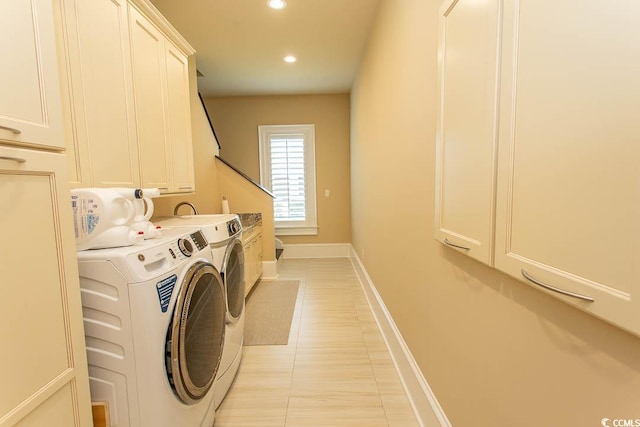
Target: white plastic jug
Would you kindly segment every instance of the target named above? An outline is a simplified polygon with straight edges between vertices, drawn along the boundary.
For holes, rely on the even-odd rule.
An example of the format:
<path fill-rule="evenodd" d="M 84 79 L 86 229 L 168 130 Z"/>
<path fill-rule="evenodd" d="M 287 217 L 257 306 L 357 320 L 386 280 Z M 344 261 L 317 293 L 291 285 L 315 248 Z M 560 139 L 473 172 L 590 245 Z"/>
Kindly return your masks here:
<path fill-rule="evenodd" d="M 144 233 L 144 239 L 150 239 L 161 235 L 161 226 L 155 226 L 150 220 L 154 212 L 154 204 L 150 197 L 157 197 L 161 194 L 158 188 L 131 189 L 129 188 L 115 188 L 120 194 L 132 200 L 135 207 L 135 214 L 130 227 L 135 231 Z"/>
<path fill-rule="evenodd" d="M 113 189 L 105 188 L 83 188 L 71 190 L 71 200 L 77 249 L 82 250 L 92 246 L 90 242 L 106 231 L 114 227 L 125 226 L 129 227 L 136 213 L 134 202 Z"/>

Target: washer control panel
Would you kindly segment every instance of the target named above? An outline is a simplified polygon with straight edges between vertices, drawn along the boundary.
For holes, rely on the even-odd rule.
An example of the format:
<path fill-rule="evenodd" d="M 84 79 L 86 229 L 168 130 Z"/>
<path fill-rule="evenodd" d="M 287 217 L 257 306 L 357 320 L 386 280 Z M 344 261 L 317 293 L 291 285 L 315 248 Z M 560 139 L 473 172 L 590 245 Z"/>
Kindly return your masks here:
<path fill-rule="evenodd" d="M 231 220 L 227 221 L 227 228 L 229 235 L 229 237 L 232 237 L 237 234 L 242 230 L 242 227 L 240 222 L 238 218 L 234 218 Z"/>
<path fill-rule="evenodd" d="M 208 242 L 201 230 L 199 230 L 191 234 L 178 239 L 170 245 L 168 252 L 173 259 L 179 260 L 187 258 L 192 256 L 194 252 L 201 251 L 208 247 Z"/>
<path fill-rule="evenodd" d="M 176 265 L 184 260 L 188 259 L 199 252 L 209 248 L 209 244 L 202 231 L 198 230 L 189 234 L 178 234 L 173 238 L 164 240 L 164 243 L 153 245 L 154 239 L 146 240 L 142 246 L 146 246 L 135 252 L 130 253 L 127 257 L 130 271 L 142 279 L 152 276 L 171 269 Z M 181 229 L 175 229 L 174 234 Z"/>
<path fill-rule="evenodd" d="M 190 236 L 193 241 L 193 242 L 198 250 L 203 250 L 208 247 L 209 244 L 202 231 L 198 230 L 197 232 L 191 234 Z"/>

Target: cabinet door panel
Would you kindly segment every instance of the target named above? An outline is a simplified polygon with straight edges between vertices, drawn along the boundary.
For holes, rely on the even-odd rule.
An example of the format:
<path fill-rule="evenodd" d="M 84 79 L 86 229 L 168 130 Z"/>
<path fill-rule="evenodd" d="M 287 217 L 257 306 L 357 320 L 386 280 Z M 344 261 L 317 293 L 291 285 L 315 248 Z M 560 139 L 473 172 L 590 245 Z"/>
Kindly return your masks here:
<path fill-rule="evenodd" d="M 140 159 L 141 179 L 143 187 L 157 187 L 164 191 L 168 191 L 171 179 L 169 173 L 168 130 L 165 109 L 165 58 L 164 37 L 151 23 L 134 9 L 130 7 L 131 38 L 137 130 L 137 137 Z"/>
<path fill-rule="evenodd" d="M 90 170 L 92 185 L 97 187 L 124 186 L 131 187 L 139 185 L 138 161 L 135 137 L 135 120 L 131 85 L 130 56 L 126 2 L 119 0 L 77 0 L 67 7 L 67 30 L 70 42 L 69 49 L 73 113 L 79 145 L 85 150 Z"/>
<path fill-rule="evenodd" d="M 179 192 L 195 191 L 192 147 L 189 86 L 188 62 L 186 56 L 168 42 L 166 55 L 167 71 L 168 115 L 171 146 L 171 152 L 173 163 L 174 191 Z"/>
<path fill-rule="evenodd" d="M 640 200 L 640 122 L 637 117 L 638 108 L 640 64 L 635 60 L 640 54 L 640 34 L 637 30 L 637 18 L 640 14 L 640 4 L 629 0 L 602 3 L 596 0 L 509 0 L 505 13 L 505 31 L 498 198 L 496 267 L 523 280 L 522 270 L 538 280 L 562 289 L 592 297 L 593 302 L 552 293 L 600 317 L 640 334 Z"/>
<path fill-rule="evenodd" d="M 0 394 L 0 424 L 13 425 L 19 421 L 24 425 L 39 425 L 71 426 L 90 425 L 90 403 L 77 268 L 75 262 L 75 252 L 66 169 L 65 155 L 0 147 L 0 203 L 3 207 L 0 234 L 10 250 L 4 251 L 0 263 L 4 281 L 3 296 L 0 300 L 0 311 L 5 321 L 0 324 L 0 339 L 7 346 L 0 354 L 0 364 L 5 367 Z M 48 420 L 47 415 L 61 415 Z"/>
<path fill-rule="evenodd" d="M 498 59 L 498 19 L 501 0 L 459 0 L 446 2 L 440 10 L 439 85 L 439 111 L 437 135 L 436 178 L 436 239 L 457 248 L 472 257 L 488 264 L 492 263 L 494 208 L 496 126 Z"/>
<path fill-rule="evenodd" d="M 52 5 L 50 0 L 2 0 L 0 4 L 0 57 L 2 61 L 0 68 L 0 140 L 5 142 L 63 149 L 65 145 L 60 93 L 60 85 L 56 52 Z"/>

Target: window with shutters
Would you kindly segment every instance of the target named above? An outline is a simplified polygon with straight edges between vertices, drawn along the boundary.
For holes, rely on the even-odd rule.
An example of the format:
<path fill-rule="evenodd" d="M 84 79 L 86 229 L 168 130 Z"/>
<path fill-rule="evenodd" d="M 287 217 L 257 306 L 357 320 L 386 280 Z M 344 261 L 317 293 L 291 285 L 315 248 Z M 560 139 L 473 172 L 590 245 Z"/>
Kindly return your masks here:
<path fill-rule="evenodd" d="M 265 125 L 259 127 L 260 171 L 262 185 L 271 191 L 274 196 L 274 220 L 277 235 L 317 235 L 315 176 L 315 125 Z"/>

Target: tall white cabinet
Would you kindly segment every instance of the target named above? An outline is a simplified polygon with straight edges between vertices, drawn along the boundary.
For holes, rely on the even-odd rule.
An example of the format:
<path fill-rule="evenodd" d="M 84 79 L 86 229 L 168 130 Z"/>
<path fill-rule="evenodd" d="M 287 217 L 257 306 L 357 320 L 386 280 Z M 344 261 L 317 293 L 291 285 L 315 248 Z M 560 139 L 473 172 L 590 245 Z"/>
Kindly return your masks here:
<path fill-rule="evenodd" d="M 0 339 L 3 344 L 0 361 L 3 370 L 0 388 L 0 426 L 59 427 L 92 426 L 91 408 L 74 237 L 70 203 L 66 155 L 56 151 L 64 147 L 64 131 L 60 98 L 52 4 L 51 0 L 3 0 L 0 4 L 0 54 L 5 60 L 0 68 L 0 204 L 0 232 L 4 249 L 0 258 L 0 270 L 3 276 L 3 295 L 0 299 Z"/>
<path fill-rule="evenodd" d="M 499 16 L 501 0 L 448 0 L 440 7 L 439 44 L 439 86 L 436 167 L 436 238 L 446 245 L 460 251 L 486 264 L 492 264 L 495 184 L 495 166 L 497 135 L 497 91 L 499 67 Z"/>
<path fill-rule="evenodd" d="M 455 13 L 464 12 L 465 0 L 460 0 L 443 9 L 446 25 L 441 28 L 441 92 L 439 140 L 439 225 L 436 237 L 471 249 L 458 249 L 486 263 L 486 257 L 474 256 L 475 242 L 496 241 L 489 255 L 498 269 L 530 285 L 640 336 L 640 130 L 640 86 L 637 79 L 640 74 L 640 34 L 637 30 L 640 3 L 632 0 L 605 2 L 594 0 L 525 0 L 469 1 L 469 15 L 457 14 L 459 26 L 453 27 Z M 495 87 L 481 77 L 495 57 L 483 53 L 483 36 L 498 34 L 497 109 L 492 109 L 488 101 Z M 488 159 L 496 159 L 487 126 L 497 124 L 497 175 L 489 166 Z M 464 65 L 475 58 L 488 58 L 483 69 Z M 486 215 L 495 202 L 495 220 Z M 473 9 L 487 5 L 486 11 Z M 464 22 L 463 16 L 474 16 Z M 487 185 L 495 178 L 495 186 Z"/>

